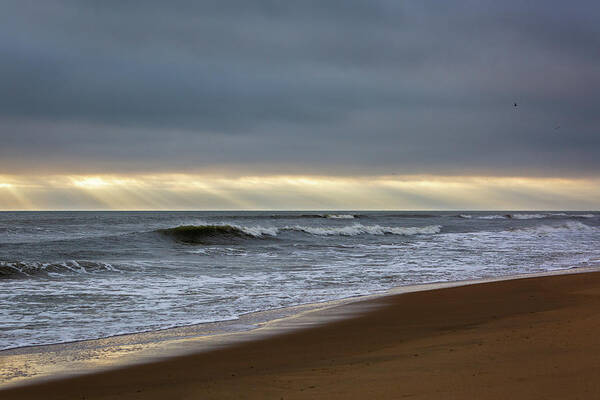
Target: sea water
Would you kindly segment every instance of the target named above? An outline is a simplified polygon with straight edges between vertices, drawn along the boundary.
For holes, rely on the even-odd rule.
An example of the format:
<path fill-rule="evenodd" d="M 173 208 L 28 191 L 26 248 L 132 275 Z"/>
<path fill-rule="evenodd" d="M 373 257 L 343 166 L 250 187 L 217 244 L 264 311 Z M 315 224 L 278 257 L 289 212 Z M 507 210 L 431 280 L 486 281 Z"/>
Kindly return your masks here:
<path fill-rule="evenodd" d="M 231 320 L 248 313 L 381 292 L 397 286 L 504 276 L 600 265 L 600 213 L 596 212 L 306 212 L 0 212 L 0 349 L 83 340 L 213 321 Z"/>

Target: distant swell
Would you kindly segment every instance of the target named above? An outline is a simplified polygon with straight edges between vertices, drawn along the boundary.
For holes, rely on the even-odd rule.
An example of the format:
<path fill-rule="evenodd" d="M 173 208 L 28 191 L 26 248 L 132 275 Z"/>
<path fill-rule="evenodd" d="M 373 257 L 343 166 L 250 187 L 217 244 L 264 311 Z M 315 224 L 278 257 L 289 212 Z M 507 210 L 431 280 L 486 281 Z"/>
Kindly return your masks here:
<path fill-rule="evenodd" d="M 564 232 L 589 232 L 596 231 L 597 228 L 575 221 L 568 221 L 564 223 L 557 225 L 541 225 L 534 227 L 530 227 L 526 228 L 518 229 L 516 231 L 532 233 L 537 234 L 548 234 Z"/>
<path fill-rule="evenodd" d="M 110 264 L 86 261 L 78 261 L 72 260 L 59 263 L 23 262 L 16 261 L 14 262 L 0 262 L 0 279 L 18 279 L 40 277 L 49 277 L 61 275 L 67 273 L 89 274 L 94 273 L 107 271 L 118 272 L 119 270 Z"/>
<path fill-rule="evenodd" d="M 523 213 L 516 213 L 512 214 L 500 214 L 480 215 L 462 214 L 455 216 L 464 219 L 486 219 L 484 220 L 503 219 L 527 220 L 536 219 L 585 219 L 594 218 L 598 215 L 592 214 L 578 214 L 556 213 L 546 213 L 542 214 L 538 213 L 527 214 Z"/>

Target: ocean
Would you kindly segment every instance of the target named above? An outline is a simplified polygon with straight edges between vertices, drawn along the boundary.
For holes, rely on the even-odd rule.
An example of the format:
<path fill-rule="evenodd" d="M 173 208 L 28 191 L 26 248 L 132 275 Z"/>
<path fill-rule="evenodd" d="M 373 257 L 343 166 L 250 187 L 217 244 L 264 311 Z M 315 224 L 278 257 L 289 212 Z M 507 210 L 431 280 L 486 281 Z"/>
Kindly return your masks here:
<path fill-rule="evenodd" d="M 359 211 L 303 212 L 1 212 L 0 220 L 0 349 L 75 341 L 217 321 L 234 320 L 249 313 L 382 292 L 397 286 L 497 277 L 600 265 L 600 212 L 365 212 Z"/>

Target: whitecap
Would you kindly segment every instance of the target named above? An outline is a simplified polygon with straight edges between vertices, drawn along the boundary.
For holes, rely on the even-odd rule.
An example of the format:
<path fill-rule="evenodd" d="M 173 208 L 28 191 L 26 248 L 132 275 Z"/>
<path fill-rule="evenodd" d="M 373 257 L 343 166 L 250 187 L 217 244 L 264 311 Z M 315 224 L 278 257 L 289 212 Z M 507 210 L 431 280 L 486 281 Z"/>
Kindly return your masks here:
<path fill-rule="evenodd" d="M 327 213 L 326 218 L 333 219 L 354 219 L 355 217 L 354 215 L 350 214 L 328 214 Z"/>
<path fill-rule="evenodd" d="M 483 216 L 479 216 L 476 218 L 481 219 L 506 219 L 507 217 L 503 215 L 485 215 Z"/>
<path fill-rule="evenodd" d="M 512 213 L 511 218 L 516 219 L 526 220 L 527 219 L 542 219 L 547 217 L 547 215 L 545 214 L 513 214 Z"/>
<path fill-rule="evenodd" d="M 337 227 L 330 227 L 294 226 L 287 226 L 282 229 L 284 230 L 305 232 L 313 235 L 328 236 L 333 236 L 337 235 L 346 236 L 353 236 L 365 234 L 376 235 L 384 235 L 386 234 L 401 235 L 435 234 L 440 232 L 442 226 L 438 225 L 434 225 L 422 227 L 389 227 L 377 225 L 371 225 L 367 226 L 360 224 L 349 225 L 351 226 Z"/>

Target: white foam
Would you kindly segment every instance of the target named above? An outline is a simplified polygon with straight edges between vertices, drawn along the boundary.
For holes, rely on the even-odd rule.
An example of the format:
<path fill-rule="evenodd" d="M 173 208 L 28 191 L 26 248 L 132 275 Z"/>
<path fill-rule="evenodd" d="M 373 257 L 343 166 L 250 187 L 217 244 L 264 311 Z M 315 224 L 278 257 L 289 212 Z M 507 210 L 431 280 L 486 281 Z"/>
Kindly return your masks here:
<path fill-rule="evenodd" d="M 337 227 L 303 226 L 299 225 L 287 226 L 280 228 L 274 227 L 252 226 L 247 226 L 232 224 L 219 224 L 223 226 L 230 226 L 254 237 L 273 236 L 277 236 L 280 231 L 295 231 L 307 233 L 314 235 L 327 236 L 353 236 L 365 234 L 376 235 L 383 235 L 387 234 L 400 235 L 434 234 L 439 233 L 441 229 L 441 225 L 435 225 L 420 227 L 392 227 L 376 225 L 364 225 L 357 223 L 349 226 Z"/>
<path fill-rule="evenodd" d="M 86 274 L 105 271 L 118 272 L 123 272 L 107 263 L 69 260 L 64 262 L 56 263 L 24 262 L 0 262 L 0 274 L 3 270 L 5 273 L 13 271 L 26 276 L 32 276 L 40 274 L 46 274 L 52 276 L 59 276 L 64 273 Z"/>
<path fill-rule="evenodd" d="M 348 214 L 328 214 L 327 213 L 326 218 L 333 219 L 354 219 L 355 217 L 354 215 Z"/>
<path fill-rule="evenodd" d="M 240 230 L 249 235 L 256 237 L 261 237 L 265 235 L 272 236 L 276 236 L 278 233 L 278 228 L 274 227 L 251 226 L 229 225 L 236 228 Z"/>
<path fill-rule="evenodd" d="M 481 219 L 506 219 L 506 216 L 500 215 L 485 215 L 483 216 L 479 216 L 476 218 Z"/>
<path fill-rule="evenodd" d="M 259 238 L 265 236 L 277 236 L 279 229 L 275 227 L 264 227 L 259 225 L 251 226 L 247 226 L 235 224 L 225 223 L 217 223 L 212 226 L 221 226 L 230 227 L 238 230 L 248 235 Z M 202 225 L 207 225 L 206 223 Z"/>
<path fill-rule="evenodd" d="M 566 213 L 557 213 L 543 214 L 539 213 L 525 214 L 522 213 L 518 214 L 494 215 L 490 215 L 476 216 L 477 219 L 506 219 L 510 218 L 519 220 L 542 219 L 556 217 L 589 218 L 593 218 L 597 216 L 593 214 L 582 214 L 570 215 Z M 472 215 L 461 214 L 460 217 L 469 219 L 473 217 Z"/>
<path fill-rule="evenodd" d="M 514 219 L 520 219 L 524 220 L 529 219 L 540 219 L 545 218 L 548 216 L 545 214 L 513 214 L 510 216 Z"/>
<path fill-rule="evenodd" d="M 365 234 L 376 235 L 383 235 L 387 234 L 402 235 L 433 234 L 439 233 L 441 229 L 441 225 L 434 225 L 422 227 L 390 227 L 375 225 L 366 226 L 361 224 L 353 224 L 355 225 L 340 227 L 328 227 L 292 226 L 287 226 L 283 228 L 284 230 L 299 231 L 315 235 L 328 236 L 333 236 L 337 235 L 346 236 L 353 236 Z"/>

